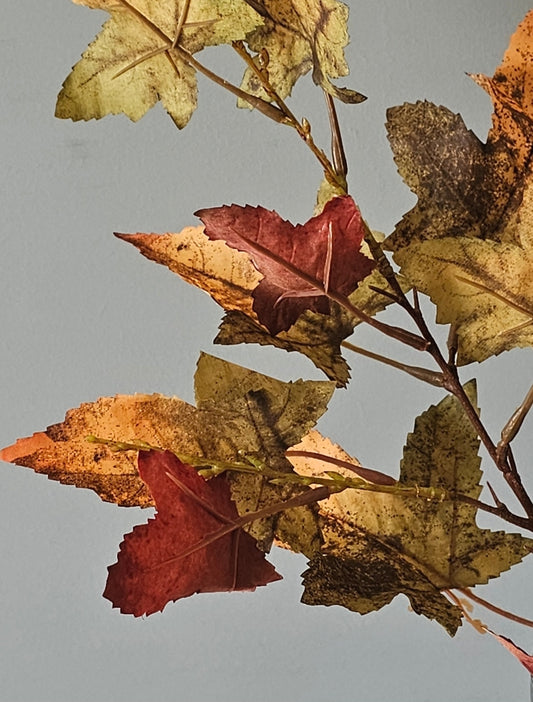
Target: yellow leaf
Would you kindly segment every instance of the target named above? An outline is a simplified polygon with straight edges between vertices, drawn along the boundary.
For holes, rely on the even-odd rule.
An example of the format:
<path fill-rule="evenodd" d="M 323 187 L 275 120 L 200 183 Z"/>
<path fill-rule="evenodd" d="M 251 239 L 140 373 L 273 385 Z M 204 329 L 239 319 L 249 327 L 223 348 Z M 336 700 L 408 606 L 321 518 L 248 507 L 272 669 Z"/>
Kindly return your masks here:
<path fill-rule="evenodd" d="M 332 95 L 345 102 L 358 103 L 366 98 L 356 91 L 337 87 L 329 80 L 348 75 L 349 71 L 344 55 L 344 49 L 349 40 L 347 29 L 348 7 L 337 0 L 261 0 L 252 4 L 262 10 L 265 23 L 248 36 L 247 41 L 251 49 L 258 52 L 266 51 L 269 58 L 267 69 L 270 82 L 280 97 L 284 98 L 289 95 L 297 79 L 312 69 L 314 82 Z M 247 70 L 241 87 L 248 92 L 267 99 L 260 82 L 251 70 Z"/>
<path fill-rule="evenodd" d="M 463 237 L 451 237 L 413 243 L 395 254 L 395 259 L 401 267 L 401 271 L 416 288 L 430 296 L 437 308 L 436 322 L 444 324 L 455 324 L 458 337 L 458 363 L 462 365 L 475 361 L 483 361 L 488 357 L 516 347 L 533 346 L 533 182 L 526 191 L 520 208 L 502 234 L 503 242 Z"/>
<path fill-rule="evenodd" d="M 108 11 L 112 16 L 68 76 L 58 97 L 56 117 L 78 120 L 98 119 L 108 114 L 124 113 L 135 122 L 160 100 L 167 111 L 180 129 L 187 124 L 197 104 L 196 74 L 178 50 L 171 48 L 184 4 L 183 0 L 79 0 L 82 4 Z M 264 22 L 261 16 L 242 0 L 194 0 L 190 5 L 179 39 L 179 47 L 192 54 L 208 46 L 240 40 Z"/>

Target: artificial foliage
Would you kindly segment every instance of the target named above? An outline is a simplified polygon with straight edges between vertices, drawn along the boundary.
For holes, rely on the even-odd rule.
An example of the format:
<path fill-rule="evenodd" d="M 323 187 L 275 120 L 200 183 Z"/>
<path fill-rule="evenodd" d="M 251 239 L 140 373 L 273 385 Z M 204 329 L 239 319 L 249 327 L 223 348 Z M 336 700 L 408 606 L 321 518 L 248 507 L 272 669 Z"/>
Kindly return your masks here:
<path fill-rule="evenodd" d="M 533 346 L 533 10 L 520 23 L 494 76 L 472 75 L 493 101 L 492 126 L 484 142 L 471 132 L 459 114 L 426 101 L 389 108 L 385 120 L 397 172 L 419 199 L 385 239 L 372 232 L 347 185 L 347 167 L 335 101 L 355 106 L 366 98 L 353 87 L 338 87 L 337 78 L 345 79 L 348 7 L 335 0 L 74 0 L 109 13 L 108 20 L 63 84 L 56 105 L 57 117 L 84 121 L 122 112 L 135 122 L 160 100 L 178 129 L 185 128 L 197 107 L 197 74 L 202 74 L 237 97 L 239 108 L 254 109 L 295 133 L 312 152 L 323 175 L 315 209 L 305 223 L 294 224 L 262 206 L 224 204 L 198 210 L 180 233 L 116 233 L 117 237 L 207 293 L 225 310 L 215 341 L 221 344 L 253 343 L 305 354 L 325 375 L 324 381 L 281 381 L 202 353 L 196 366 L 194 407 L 178 398 L 153 395 L 103 397 L 67 412 L 65 420 L 1 450 L 0 457 L 66 484 L 94 490 L 103 500 L 123 506 L 155 507 L 155 516 L 125 535 L 115 564 L 110 566 L 104 596 L 123 613 L 140 616 L 163 610 L 170 602 L 202 592 L 253 590 L 281 578 L 266 558 L 274 544 L 307 556 L 302 601 L 309 605 L 338 605 L 362 615 L 382 608 L 402 592 L 415 613 L 440 623 L 451 636 L 465 622 L 493 635 L 531 671 L 531 657 L 503 635 L 495 633 L 469 613 L 472 600 L 516 620 L 516 616 L 483 600 L 471 590 L 519 563 L 533 551 L 533 500 L 524 487 L 512 444 L 533 403 L 533 387 L 516 398 L 517 409 L 495 439 L 485 427 L 477 399 L 475 365 L 513 348 Z M 378 466 L 364 466 L 314 429 L 334 392 L 346 392 L 354 350 L 439 388 L 443 398 L 414 419 L 396 475 L 385 474 Z M 296 117 L 288 103 L 294 83 L 307 73 L 325 96 L 333 139 L 330 152 L 316 144 L 308 120 Z M 356 346 L 358 327 L 363 324 L 419 352 L 420 365 L 410 365 Z M 203 48 L 229 44 L 244 62 L 242 84 L 234 85 L 201 63 Z M 438 345 L 420 301 L 423 294 L 433 303 L 437 323 L 449 327 L 448 346 Z M 500 484 L 485 484 L 480 449 L 502 474 Z M 501 518 L 500 530 L 480 529 L 475 521 L 480 510 Z M 402 310 L 405 325 L 393 326 L 379 316 L 390 305 Z M 492 499 L 480 499 L 485 485 Z M 512 495 L 520 509 L 508 506 Z"/>

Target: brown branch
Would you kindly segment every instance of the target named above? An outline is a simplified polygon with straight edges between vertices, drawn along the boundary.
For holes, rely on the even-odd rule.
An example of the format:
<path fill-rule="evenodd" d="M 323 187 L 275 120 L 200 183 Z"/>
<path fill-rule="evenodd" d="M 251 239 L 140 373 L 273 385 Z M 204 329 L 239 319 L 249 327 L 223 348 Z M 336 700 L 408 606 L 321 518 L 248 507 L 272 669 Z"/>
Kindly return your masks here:
<path fill-rule="evenodd" d="M 515 614 L 497 606 L 474 594 L 468 587 L 464 589 L 458 589 L 464 596 L 491 611 L 505 618 L 523 625 L 533 628 L 533 621 Z"/>

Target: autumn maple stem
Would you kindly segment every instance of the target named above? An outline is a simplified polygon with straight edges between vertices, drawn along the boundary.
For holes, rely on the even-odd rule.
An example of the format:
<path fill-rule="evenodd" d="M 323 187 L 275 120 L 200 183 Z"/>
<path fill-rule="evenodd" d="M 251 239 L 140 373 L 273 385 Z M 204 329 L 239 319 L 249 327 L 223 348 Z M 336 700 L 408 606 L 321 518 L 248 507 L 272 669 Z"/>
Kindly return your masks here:
<path fill-rule="evenodd" d="M 457 369 L 453 361 L 454 357 L 453 344 L 449 344 L 449 362 L 444 358 L 437 344 L 426 323 L 418 305 L 412 305 L 403 291 L 398 281 L 390 263 L 386 257 L 380 244 L 376 240 L 368 225 L 363 221 L 365 229 L 365 238 L 377 263 L 379 269 L 398 296 L 398 302 L 409 313 L 427 344 L 425 349 L 434 359 L 442 371 L 444 387 L 459 400 L 464 410 L 496 466 L 502 473 L 506 481 L 529 517 L 522 526 L 531 530 L 531 521 L 533 517 L 533 503 L 524 487 L 509 450 L 505 450 L 508 444 L 503 435 L 500 444 L 496 445 L 485 428 L 476 410 L 473 406 L 461 383 L 457 373 Z M 521 407 L 525 409 L 524 418 L 533 403 L 533 387 Z M 516 519 L 510 519 L 511 513 L 507 511 L 504 516 L 499 506 L 494 513 L 511 522 L 517 524 Z"/>
<path fill-rule="evenodd" d="M 337 144 L 341 151 L 336 154 L 334 149 L 334 161 L 333 165 L 324 152 L 316 144 L 311 134 L 310 124 L 304 119 L 300 122 L 285 102 L 274 89 L 268 77 L 268 71 L 267 58 L 262 65 L 258 65 L 246 49 L 242 41 L 236 41 L 231 45 L 248 66 L 258 79 L 266 93 L 277 105 L 286 118 L 285 123 L 294 128 L 313 153 L 320 163 L 326 175 L 331 182 L 336 184 L 340 191 L 347 195 L 346 177 L 347 167 L 344 158 L 344 168 L 337 169 L 336 156 L 341 159 L 342 149 L 342 143 L 334 106 L 330 107 L 330 124 L 332 119 L 332 111 L 336 122 Z M 260 53 L 259 61 L 263 60 Z"/>
<path fill-rule="evenodd" d="M 434 386 L 443 387 L 444 379 L 442 373 L 420 367 L 408 365 L 381 355 L 358 346 L 354 345 L 346 341 L 342 341 L 341 346 L 359 354 L 400 370 L 418 379 L 428 383 Z"/>
<path fill-rule="evenodd" d="M 154 568 L 158 568 L 186 557 L 199 550 L 204 548 L 230 533 L 245 526 L 250 523 L 279 513 L 285 510 L 303 506 L 326 499 L 330 496 L 332 491 L 329 487 L 320 486 L 316 488 L 308 488 L 299 494 L 284 501 L 275 503 L 255 512 L 248 513 L 241 516 L 237 519 L 208 534 L 180 554 L 159 563 Z"/>
<path fill-rule="evenodd" d="M 472 404 L 459 379 L 456 366 L 448 363 L 442 354 L 422 315 L 420 310 L 409 304 L 406 308 L 417 326 L 422 336 L 428 343 L 427 350 L 441 369 L 444 379 L 444 387 L 458 399 L 473 426 L 496 466 L 502 473 L 506 481 L 529 517 L 527 524 L 531 525 L 533 517 L 533 502 L 524 487 L 515 465 L 509 459 L 508 455 L 502 456 L 483 424 L 476 409 Z M 525 527 L 531 529 L 531 526 Z"/>
<path fill-rule="evenodd" d="M 515 614 L 497 606 L 476 595 L 469 589 L 465 588 L 466 589 L 457 589 L 461 594 L 489 610 L 505 618 L 533 628 L 533 622 L 529 619 L 515 615 Z"/>

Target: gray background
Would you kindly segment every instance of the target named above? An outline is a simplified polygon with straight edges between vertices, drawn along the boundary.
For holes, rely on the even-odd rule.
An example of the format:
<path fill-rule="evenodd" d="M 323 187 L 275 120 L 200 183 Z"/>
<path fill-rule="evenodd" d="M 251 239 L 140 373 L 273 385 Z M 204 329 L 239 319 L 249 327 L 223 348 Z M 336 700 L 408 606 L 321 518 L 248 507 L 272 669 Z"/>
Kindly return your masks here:
<path fill-rule="evenodd" d="M 321 171 L 294 134 L 254 113 L 235 110 L 233 98 L 200 78 L 200 106 L 187 129 L 179 133 L 159 106 L 135 125 L 122 116 L 78 124 L 53 119 L 55 97 L 68 71 L 99 29 L 106 15 L 57 0 L 5 3 L 0 30 L 1 140 L 1 229 L 0 385 L 2 392 L 1 446 L 63 419 L 66 409 L 113 393 L 161 392 L 193 401 L 192 378 L 200 349 L 284 379 L 322 377 L 306 359 L 259 347 L 212 347 L 221 312 L 210 299 L 111 236 L 115 231 L 177 231 L 193 221 L 193 210 L 231 202 L 261 204 L 294 221 L 305 221 L 311 212 Z M 0 699 L 9 702 L 265 701 L 423 701 L 526 700 L 529 676 L 496 642 L 464 626 L 453 640 L 437 625 L 410 613 L 404 596 L 380 612 L 362 617 L 339 608 L 310 608 L 299 604 L 305 559 L 277 550 L 271 555 L 286 579 L 250 594 L 199 595 L 167 607 L 164 613 L 143 620 L 117 614 L 100 595 L 123 534 L 149 514 L 102 503 L 93 493 L 58 485 L 25 469 L 3 464 L 0 497 L 1 540 Z M 483 138 L 490 123 L 490 99 L 464 75 L 464 71 L 494 73 L 512 33 L 529 8 L 527 0 L 353 0 L 351 6 L 350 84 L 370 97 L 364 105 L 340 109 L 350 167 L 350 188 L 372 226 L 387 233 L 415 200 L 396 174 L 383 127 L 386 106 L 425 98 L 461 112 L 467 124 Z M 368 465 L 396 474 L 403 444 L 417 414 L 442 397 L 439 392 L 363 359 L 352 358 L 353 382 L 348 390 L 338 392 L 319 428 Z M 464 370 L 464 378 L 478 374 L 483 415 L 495 436 L 530 384 L 531 350 L 527 348 Z M 532 617 L 530 594 L 533 563 L 527 562 L 478 592 L 500 604 Z M 307 77 L 295 91 L 294 109 L 311 120 L 318 142 L 328 145 L 322 97 Z M 355 342 L 416 362 L 420 360 L 363 329 Z M 479 612 L 484 620 L 533 650 L 533 633 Z M 204 57 L 237 81 L 241 68 L 229 48 Z M 531 447 L 529 422 L 516 445 L 517 457 L 527 464 Z M 480 525 L 503 526 L 482 516 Z"/>

